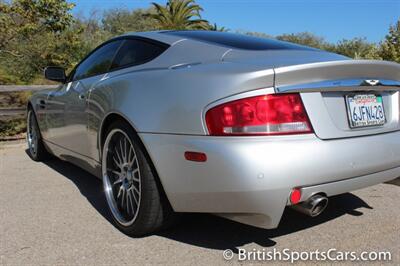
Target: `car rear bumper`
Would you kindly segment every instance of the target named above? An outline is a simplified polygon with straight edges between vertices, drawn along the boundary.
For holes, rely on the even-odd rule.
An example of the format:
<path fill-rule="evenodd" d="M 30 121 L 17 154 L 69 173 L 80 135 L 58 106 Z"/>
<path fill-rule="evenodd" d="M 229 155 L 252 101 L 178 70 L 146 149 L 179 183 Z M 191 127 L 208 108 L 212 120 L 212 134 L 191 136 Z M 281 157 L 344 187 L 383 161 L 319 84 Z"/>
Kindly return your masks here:
<path fill-rule="evenodd" d="M 301 187 L 303 192 L 302 201 L 316 193 L 324 193 L 328 196 L 339 194 L 391 180 L 400 176 L 400 131 L 377 135 L 353 138 L 329 140 L 320 140 L 315 135 L 260 137 L 222 137 L 152 134 L 143 133 L 139 134 L 154 164 L 168 198 L 175 211 L 182 212 L 202 212 L 213 213 L 248 224 L 265 228 L 274 228 L 278 226 L 292 188 Z M 188 162 L 184 157 L 184 151 L 194 151 L 207 153 L 207 162 Z"/>

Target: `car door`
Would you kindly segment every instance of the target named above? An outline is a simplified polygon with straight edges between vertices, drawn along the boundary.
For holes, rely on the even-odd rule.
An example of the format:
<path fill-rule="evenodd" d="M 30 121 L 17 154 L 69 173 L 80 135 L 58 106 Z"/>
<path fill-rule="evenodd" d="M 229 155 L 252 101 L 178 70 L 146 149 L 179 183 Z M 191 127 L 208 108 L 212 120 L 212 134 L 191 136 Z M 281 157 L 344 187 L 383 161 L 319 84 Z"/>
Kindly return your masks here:
<path fill-rule="evenodd" d="M 47 102 L 48 108 L 48 115 L 47 120 L 50 125 L 48 140 L 53 143 L 75 153 L 89 157 L 88 132 L 88 99 L 91 89 L 106 75 L 110 67 L 114 57 L 123 40 L 115 40 L 104 44 L 95 50 L 76 67 L 69 78 L 69 81 L 59 90 L 49 95 Z"/>

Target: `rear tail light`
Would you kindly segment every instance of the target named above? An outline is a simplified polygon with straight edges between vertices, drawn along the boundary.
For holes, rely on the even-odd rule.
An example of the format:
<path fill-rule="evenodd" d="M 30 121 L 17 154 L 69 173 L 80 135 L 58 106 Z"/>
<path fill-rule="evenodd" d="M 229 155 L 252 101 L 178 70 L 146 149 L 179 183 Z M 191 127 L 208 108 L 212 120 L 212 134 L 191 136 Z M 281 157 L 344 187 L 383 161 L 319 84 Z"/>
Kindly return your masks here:
<path fill-rule="evenodd" d="M 293 134 L 312 133 L 312 129 L 306 112 L 299 94 L 295 93 L 291 94 L 274 94 L 251 97 L 238 100 L 222 104 L 211 109 L 206 114 L 206 122 L 208 129 L 210 135 L 218 136 L 229 135 L 272 135 Z"/>

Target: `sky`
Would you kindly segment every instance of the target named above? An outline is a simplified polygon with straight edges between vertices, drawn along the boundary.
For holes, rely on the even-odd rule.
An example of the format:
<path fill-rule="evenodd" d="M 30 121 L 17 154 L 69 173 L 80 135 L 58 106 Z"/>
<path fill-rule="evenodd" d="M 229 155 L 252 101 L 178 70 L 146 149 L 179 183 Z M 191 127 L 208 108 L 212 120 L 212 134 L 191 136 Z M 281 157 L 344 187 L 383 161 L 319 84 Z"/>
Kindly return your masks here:
<path fill-rule="evenodd" d="M 197 0 L 196 2 L 203 7 L 202 18 L 231 30 L 252 31 L 262 32 L 271 35 L 276 35 L 308 31 L 322 37 L 331 42 L 336 42 L 343 39 L 351 39 L 355 37 L 364 37 L 371 42 L 380 42 L 388 32 L 389 26 L 394 24 L 400 17 L 400 0 Z M 132 9 L 137 8 L 149 8 L 151 2 L 165 4 L 167 0 L 156 0 L 150 1 L 138 0 L 68 0 L 76 4 L 73 13 L 87 15 L 94 11 L 100 13 L 104 10 L 114 8 Z"/>

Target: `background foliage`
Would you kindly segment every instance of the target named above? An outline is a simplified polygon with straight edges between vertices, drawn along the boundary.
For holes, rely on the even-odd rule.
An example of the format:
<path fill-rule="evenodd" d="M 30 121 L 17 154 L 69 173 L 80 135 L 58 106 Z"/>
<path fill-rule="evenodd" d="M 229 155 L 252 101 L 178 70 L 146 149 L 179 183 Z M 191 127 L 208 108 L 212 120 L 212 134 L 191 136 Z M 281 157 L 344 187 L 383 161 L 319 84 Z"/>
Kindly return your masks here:
<path fill-rule="evenodd" d="M 87 17 L 74 16 L 71 12 L 74 7 L 74 3 L 64 0 L 0 0 L 0 84 L 45 84 L 50 83 L 42 77 L 43 69 L 50 65 L 63 66 L 69 71 L 89 52 L 101 43 L 110 38 L 127 32 L 159 30 L 165 29 L 231 31 L 227 28 L 219 26 L 204 19 L 200 13 L 204 10 L 193 0 L 169 0 L 165 6 L 153 3 L 146 9 L 111 9 L 100 14 L 93 12 Z M 301 44 L 345 55 L 352 58 L 379 59 L 400 62 L 400 20 L 390 27 L 384 40 L 379 43 L 370 43 L 364 38 L 356 38 L 349 40 L 342 40 L 337 43 L 329 43 L 323 37 L 317 36 L 309 32 L 293 33 L 276 36 L 271 36 L 265 33 L 253 32 L 239 32 L 241 33 L 261 37 L 274 38 Z M 26 122 L 24 117 L 0 119 L 0 140 L 21 136 L 26 129 Z M 31 92 L 0 93 L 0 108 L 25 106 Z"/>
<path fill-rule="evenodd" d="M 202 29 L 226 31 L 231 31 L 224 27 L 220 27 L 204 19 L 200 13 L 204 10 L 193 0 L 169 0 L 166 5 L 152 4 L 146 9 L 136 9 L 132 10 L 120 9 L 114 9 L 108 10 L 101 14 L 94 12 L 90 15 L 85 17 L 74 16 L 71 12 L 74 7 L 74 3 L 64 0 L 16 0 L 8 1 L 0 0 L 0 67 L 0 84 L 43 84 L 47 82 L 41 77 L 44 67 L 51 65 L 63 66 L 69 70 L 91 50 L 106 39 L 131 31 L 144 31 L 166 29 Z M 271 38 L 298 43 L 345 55 L 353 58 L 378 59 L 400 62 L 400 21 L 390 27 L 386 36 L 380 43 L 370 43 L 364 38 L 356 38 L 349 40 L 342 40 L 337 43 L 329 43 L 323 37 L 317 36 L 309 32 L 293 33 L 276 36 L 270 36 L 264 33 L 250 32 L 240 32 L 246 34 Z"/>

